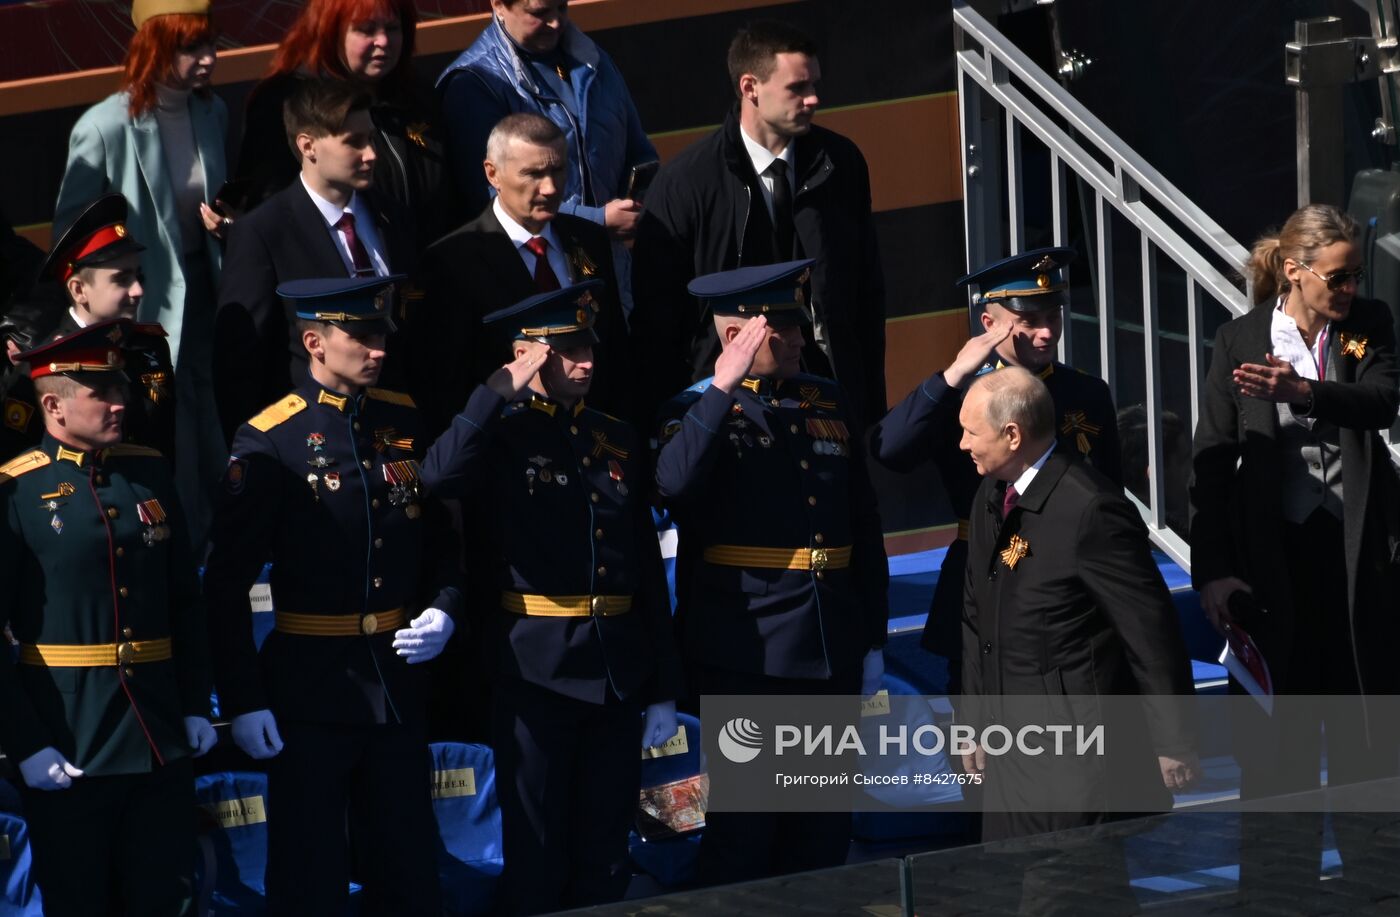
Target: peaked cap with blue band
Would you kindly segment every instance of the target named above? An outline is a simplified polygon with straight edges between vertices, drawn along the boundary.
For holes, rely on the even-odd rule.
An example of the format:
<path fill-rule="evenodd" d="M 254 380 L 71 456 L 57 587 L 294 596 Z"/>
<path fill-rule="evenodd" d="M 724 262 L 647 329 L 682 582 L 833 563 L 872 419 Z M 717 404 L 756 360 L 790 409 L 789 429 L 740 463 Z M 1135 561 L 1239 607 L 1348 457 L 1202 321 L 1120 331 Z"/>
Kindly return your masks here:
<path fill-rule="evenodd" d="M 485 325 L 492 326 L 511 336 L 515 340 L 541 340 L 550 345 L 565 345 L 567 339 L 582 334 L 588 343 L 598 340 L 593 329 L 600 307 L 595 294 L 605 286 L 604 280 L 593 279 L 552 291 L 534 295 L 513 305 L 488 314 L 482 320 Z"/>
<path fill-rule="evenodd" d="M 805 288 L 814 258 L 774 264 L 744 267 L 697 277 L 687 287 L 691 294 L 706 301 L 713 315 L 748 318 L 764 314 L 772 324 L 811 321 L 806 306 L 807 295 Z"/>
<path fill-rule="evenodd" d="M 407 275 L 396 274 L 381 277 L 308 279 L 285 282 L 277 287 L 277 294 L 294 308 L 297 319 L 335 323 L 348 331 L 371 332 L 382 330 L 394 331 L 391 315 L 395 299 L 396 285 L 407 279 Z"/>
<path fill-rule="evenodd" d="M 998 304 L 1014 312 L 1034 312 L 1061 307 L 1067 303 L 1068 279 L 1066 268 L 1075 255 L 1074 249 L 1065 247 L 1046 247 L 1017 254 L 985 266 L 958 279 L 955 285 L 972 287 L 974 305 Z"/>

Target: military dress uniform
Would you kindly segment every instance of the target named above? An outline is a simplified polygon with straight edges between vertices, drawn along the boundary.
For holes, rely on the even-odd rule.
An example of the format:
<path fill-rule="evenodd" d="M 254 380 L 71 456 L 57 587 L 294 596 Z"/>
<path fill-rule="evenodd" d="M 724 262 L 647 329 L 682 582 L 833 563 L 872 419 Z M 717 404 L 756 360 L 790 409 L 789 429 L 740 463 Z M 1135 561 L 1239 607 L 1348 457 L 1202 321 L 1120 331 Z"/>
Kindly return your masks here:
<path fill-rule="evenodd" d="M 865 463 L 863 442 L 842 389 L 831 380 L 801 374 L 792 378 L 750 377 L 731 395 L 702 381 L 667 403 L 660 425 L 656 481 L 662 501 L 672 513 L 679 531 L 676 582 L 681 649 L 696 694 L 859 694 L 864 656 L 886 642 L 888 573 L 880 523 Z M 711 813 L 702 844 L 700 869 L 706 881 L 732 881 L 772 873 L 844 863 L 849 837 L 849 815 L 809 814 L 776 815 Z M 690 292 L 707 299 L 715 315 L 767 314 L 770 323 L 800 320 L 804 261 L 734 271 L 695 279 Z"/>
<path fill-rule="evenodd" d="M 914 389 L 871 432 L 872 457 L 890 469 L 907 473 L 929 458 L 934 462 L 957 522 L 957 535 L 946 551 L 922 637 L 924 648 L 949 660 L 948 692 L 960 691 L 963 592 L 968 546 L 968 521 L 981 477 L 969 455 L 960 449 L 962 430 L 958 419 L 965 391 L 949 386 L 939 370 Z M 1111 393 L 1105 381 L 1055 361 L 1037 373 L 1049 390 L 1055 405 L 1057 438 L 1062 449 L 1078 454 L 1120 486 L 1123 481 L 1117 419 Z M 957 280 L 958 286 L 973 284 L 975 304 L 996 302 L 1017 313 L 1064 308 L 1068 285 L 1062 269 L 1074 252 L 1069 249 L 1039 249 L 1005 259 Z M 1000 369 L 1004 364 L 998 360 L 984 366 L 978 375 Z"/>
<path fill-rule="evenodd" d="M 204 608 L 168 465 L 152 448 L 123 444 L 96 451 L 77 449 L 46 433 L 38 446 L 0 466 L 0 493 L 5 521 L 0 528 L 0 578 L 7 584 L 7 618 L 18 653 L 0 653 L 0 742 L 11 761 L 20 762 L 50 746 L 83 772 L 66 790 L 23 790 L 36 874 L 48 916 L 109 914 L 109 893 L 118 888 L 124 914 L 180 915 L 192 908 L 193 779 L 184 717 L 209 717 L 210 682 Z M 121 352 L 109 335 L 124 328 L 125 320 L 113 320 L 22 355 L 37 374 L 119 372 Z"/>
<path fill-rule="evenodd" d="M 271 710 L 285 747 L 269 761 L 268 899 L 271 914 L 319 915 L 344 913 L 350 872 L 343 838 L 348 806 L 365 914 L 440 914 L 429 754 L 424 732 L 427 674 L 424 666 L 411 666 L 392 649 L 394 634 L 427 606 L 456 615 L 461 595 L 449 553 L 439 550 L 436 509 L 424 500 L 417 458 L 422 450 L 419 414 L 409 396 L 372 387 L 355 394 L 333 391 L 309 379 L 238 429 L 217 501 L 204 587 L 211 613 L 217 688 L 225 716 Z M 402 277 L 287 283 L 278 292 L 294 302 L 299 316 L 368 326 L 386 316 L 384 291 Z M 269 560 L 276 626 L 258 652 L 253 637 L 249 589 Z"/>
<path fill-rule="evenodd" d="M 157 323 L 132 323 L 126 331 L 124 346 L 128 394 L 124 431 L 125 441 L 155 448 L 173 464 L 175 449 L 175 387 L 173 363 L 165 329 Z M 40 276 L 63 283 L 82 268 L 103 266 L 125 255 L 142 252 L 146 249 L 127 232 L 128 203 L 120 193 L 108 193 L 96 199 L 84 209 L 60 235 L 40 270 Z M 83 328 L 64 289 L 51 334 L 56 337 L 69 335 Z"/>
<path fill-rule="evenodd" d="M 627 886 L 627 839 L 638 799 L 642 710 L 648 704 L 677 698 L 682 678 L 674 646 L 665 573 L 647 501 L 651 486 L 648 449 L 629 424 L 578 401 L 570 406 L 538 392 L 509 402 L 483 384 L 425 458 L 424 477 L 433 496 L 463 496 L 467 516 L 492 521 L 486 532 L 499 598 L 487 624 L 494 672 L 493 728 L 503 832 L 508 909 L 527 914 L 621 898 Z M 557 347 L 593 339 L 589 299 L 602 282 L 594 281 L 535 296 L 485 318 L 520 339 L 536 338 Z"/>

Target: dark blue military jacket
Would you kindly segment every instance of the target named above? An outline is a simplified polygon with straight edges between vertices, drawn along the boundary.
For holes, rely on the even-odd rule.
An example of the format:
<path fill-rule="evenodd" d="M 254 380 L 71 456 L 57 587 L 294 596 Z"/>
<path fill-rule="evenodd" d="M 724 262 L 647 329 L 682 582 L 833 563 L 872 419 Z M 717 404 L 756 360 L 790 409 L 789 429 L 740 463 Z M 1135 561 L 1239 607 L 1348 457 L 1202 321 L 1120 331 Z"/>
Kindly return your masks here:
<path fill-rule="evenodd" d="M 906 473 L 930 458 L 937 467 L 951 507 L 960 523 L 959 539 L 949 549 L 940 573 L 923 639 L 924 646 L 949 658 L 960 657 L 963 572 L 966 564 L 966 525 L 981 478 L 970 456 L 960 449 L 961 431 L 959 415 L 965 391 L 948 386 L 941 371 L 930 376 L 891 410 L 872 432 L 871 447 L 874 459 L 893 470 Z M 1104 381 L 1056 361 L 1040 374 L 1055 403 L 1057 436 L 1061 448 L 1078 454 L 1115 483 L 1122 484 L 1121 456 L 1116 415 L 1109 387 Z M 982 372 L 995 370 L 989 364 Z"/>
<path fill-rule="evenodd" d="M 669 600 L 659 545 L 646 500 L 650 490 L 648 453 L 629 424 L 579 403 L 570 408 L 537 395 L 509 404 L 483 384 L 424 458 L 424 477 L 433 496 L 465 496 L 477 522 L 486 529 L 499 593 L 584 599 L 630 596 L 632 609 L 624 614 L 556 617 L 524 615 L 495 603 L 495 663 L 501 676 L 522 680 L 580 700 L 600 704 L 610 697 L 639 697 L 645 703 L 677 698 L 682 685 L 673 639 Z"/>
<path fill-rule="evenodd" d="M 711 387 L 707 379 L 671 400 L 662 413 L 656 475 L 659 492 L 678 525 L 677 596 L 684 655 L 706 664 L 778 677 L 822 679 L 859 664 L 866 652 L 885 643 L 888 573 L 880 522 L 865 463 L 865 447 L 836 382 L 802 374 L 790 379 L 749 378 L 733 397 Z M 836 559 L 849 549 L 849 564 L 831 560 L 802 569 L 709 562 L 705 552 L 732 549 L 768 548 L 814 559 L 816 550 Z"/>
<path fill-rule="evenodd" d="M 416 458 L 421 452 L 418 412 L 409 396 L 372 388 L 357 396 L 346 396 L 309 381 L 238 429 L 217 501 L 204 587 L 210 609 L 217 687 L 226 716 L 269 707 L 277 716 L 315 722 L 364 723 L 421 722 L 426 689 L 425 666 L 411 666 L 392 650 L 394 626 L 354 636 L 314 636 L 273 630 L 258 653 L 253 642 L 249 591 L 265 562 L 272 561 L 271 584 L 275 612 L 302 615 L 377 615 L 403 608 L 405 624 L 430 605 L 456 617 L 462 596 L 439 506 L 424 501 Z"/>
<path fill-rule="evenodd" d="M 25 660 L 24 646 L 113 646 L 112 664 L 76 667 L 16 662 L 13 653 L 0 651 L 0 745 L 16 763 L 51 745 L 91 777 L 144 772 L 190 753 L 182 717 L 209 715 L 210 681 L 204 607 L 168 465 L 154 449 L 123 444 L 96 453 L 71 451 L 46 434 L 37 450 L 24 453 L 0 468 L 0 492 L 5 522 L 0 528 L 0 581 L 6 585 L 5 616 Z M 122 651 L 170 640 L 169 660 L 117 663 Z"/>

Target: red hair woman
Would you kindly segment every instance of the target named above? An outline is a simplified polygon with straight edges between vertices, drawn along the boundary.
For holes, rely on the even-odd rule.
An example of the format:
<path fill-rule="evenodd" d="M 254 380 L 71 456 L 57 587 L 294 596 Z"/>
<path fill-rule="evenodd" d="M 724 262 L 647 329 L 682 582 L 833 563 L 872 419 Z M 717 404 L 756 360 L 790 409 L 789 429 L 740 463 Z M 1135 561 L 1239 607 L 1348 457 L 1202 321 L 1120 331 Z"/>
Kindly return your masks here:
<path fill-rule="evenodd" d="M 213 320 L 222 255 L 218 241 L 227 222 L 216 197 L 226 178 L 227 109 L 209 87 L 216 62 L 216 31 L 209 14 L 209 0 L 136 0 L 131 11 L 137 30 L 129 47 L 120 90 L 87 110 L 72 129 L 67 166 L 55 208 L 54 226 L 59 232 L 98 197 L 107 192 L 120 192 L 130 204 L 126 230 L 145 247 L 141 262 L 144 289 L 137 320 L 163 326 L 175 367 L 175 460 L 180 491 L 194 538 L 201 538 L 207 519 L 203 485 L 219 476 L 228 456 L 217 426 L 210 372 Z"/>
<path fill-rule="evenodd" d="M 238 162 L 239 175 L 249 182 L 250 201 L 256 203 L 286 186 L 299 171 L 299 164 L 290 147 L 283 123 L 282 108 L 298 80 L 308 77 L 346 79 L 361 85 L 374 99 L 375 148 L 374 193 L 393 197 L 415 214 L 418 243 L 425 245 L 455 226 L 441 143 L 436 133 L 437 110 L 430 93 L 420 86 L 411 65 L 418 16 L 412 0 L 310 0 L 279 46 L 268 76 L 253 90 L 248 102 L 244 135 Z"/>

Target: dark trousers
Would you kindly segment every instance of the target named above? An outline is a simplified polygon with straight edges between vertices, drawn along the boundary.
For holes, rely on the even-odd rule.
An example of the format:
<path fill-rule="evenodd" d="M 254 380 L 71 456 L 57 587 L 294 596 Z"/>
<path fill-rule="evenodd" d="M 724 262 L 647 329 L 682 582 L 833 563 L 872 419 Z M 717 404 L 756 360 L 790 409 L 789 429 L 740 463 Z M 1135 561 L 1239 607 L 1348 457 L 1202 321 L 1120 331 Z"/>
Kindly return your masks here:
<path fill-rule="evenodd" d="M 602 705 L 583 702 L 525 682 L 496 683 L 493 705 L 498 798 L 501 804 L 506 902 L 508 913 L 527 914 L 620 900 L 629 880 L 627 839 L 639 802 L 642 713 L 638 701 L 613 699 Z"/>
<path fill-rule="evenodd" d="M 851 836 L 850 812 L 748 813 L 707 812 L 697 867 L 698 878 L 703 885 L 716 885 L 841 865 L 846 862 Z M 861 687 L 861 666 L 824 680 L 786 679 L 702 665 L 693 668 L 691 685 L 697 695 L 859 695 Z"/>
<path fill-rule="evenodd" d="M 1275 683 L 1276 698 L 1271 718 L 1252 710 L 1235 724 L 1237 753 L 1242 768 L 1241 795 L 1245 800 L 1318 789 L 1320 782 L 1320 760 L 1325 728 L 1329 787 L 1395 776 L 1399 752 L 1393 722 L 1372 723 L 1368 736 L 1358 684 L 1349 624 L 1343 524 L 1320 508 L 1301 525 L 1284 525 L 1280 574 L 1289 577 L 1293 609 L 1292 649 L 1282 683 Z M 1240 894 L 1253 902 L 1287 899 L 1290 886 L 1314 886 L 1319 879 L 1324 829 L 1323 813 L 1244 813 L 1242 819 Z M 1365 818 L 1351 813 L 1333 813 L 1332 821 L 1346 879 L 1400 892 L 1400 883 L 1387 864 L 1375 874 L 1367 867 L 1374 829 Z"/>
<path fill-rule="evenodd" d="M 23 789 L 23 799 L 33 853 L 33 869 L 42 896 L 45 917 L 99 917 L 110 914 L 154 917 L 192 914 L 194 909 L 193 868 L 195 853 L 195 817 L 192 768 L 189 759 L 177 760 L 146 774 L 78 777 L 69 789 L 49 792 Z"/>
<path fill-rule="evenodd" d="M 420 728 L 397 725 L 354 725 L 309 723 L 278 721 L 285 748 L 269 761 L 267 890 L 270 915 L 292 917 L 339 917 L 346 912 L 352 843 L 355 852 L 356 878 L 364 887 L 360 914 L 435 917 L 441 914 L 441 897 L 437 865 L 437 829 L 431 805 L 431 757 Z"/>

